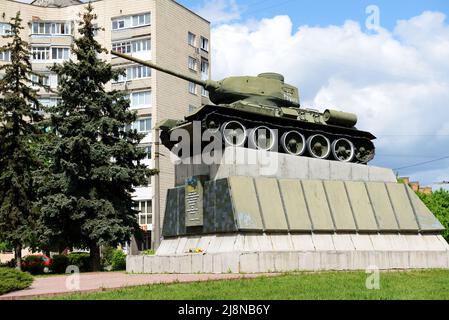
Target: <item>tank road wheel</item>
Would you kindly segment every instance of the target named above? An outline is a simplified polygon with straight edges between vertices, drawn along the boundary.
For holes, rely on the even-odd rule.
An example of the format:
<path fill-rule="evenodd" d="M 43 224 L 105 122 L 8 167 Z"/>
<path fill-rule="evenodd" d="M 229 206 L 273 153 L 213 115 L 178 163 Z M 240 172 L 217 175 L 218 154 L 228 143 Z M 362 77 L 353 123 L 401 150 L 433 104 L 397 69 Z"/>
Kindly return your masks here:
<path fill-rule="evenodd" d="M 342 162 L 351 162 L 354 157 L 355 153 L 355 151 L 353 143 L 347 139 L 343 138 L 341 138 L 334 141 L 333 140 L 332 147 L 332 153 L 335 159 Z"/>
<path fill-rule="evenodd" d="M 307 140 L 307 148 L 309 152 L 312 157 L 320 159 L 324 159 L 328 157 L 331 151 L 331 147 L 330 142 L 328 138 L 320 134 L 310 136 Z"/>
<path fill-rule="evenodd" d="M 367 140 L 356 143 L 356 146 L 355 157 L 359 163 L 365 164 L 372 160 L 374 157 L 375 153 L 375 149 L 374 145 L 371 141 Z"/>
<path fill-rule="evenodd" d="M 260 126 L 251 130 L 250 137 L 251 146 L 254 146 L 256 149 L 268 151 L 273 149 L 274 146 L 276 141 L 276 133 L 271 129 L 265 126 Z"/>
<path fill-rule="evenodd" d="M 303 135 L 297 131 L 291 131 L 284 133 L 281 138 L 281 145 L 286 152 L 292 155 L 294 155 L 298 156 L 303 154 L 306 148 L 306 141 L 304 135 Z"/>
<path fill-rule="evenodd" d="M 206 125 L 206 129 L 212 133 L 215 133 L 219 131 L 220 129 L 220 123 L 219 119 L 213 116 L 207 118 L 205 123 Z"/>
<path fill-rule="evenodd" d="M 247 131 L 244 125 L 237 121 L 229 121 L 222 125 L 222 133 L 225 144 L 233 146 L 243 146 L 247 138 Z"/>

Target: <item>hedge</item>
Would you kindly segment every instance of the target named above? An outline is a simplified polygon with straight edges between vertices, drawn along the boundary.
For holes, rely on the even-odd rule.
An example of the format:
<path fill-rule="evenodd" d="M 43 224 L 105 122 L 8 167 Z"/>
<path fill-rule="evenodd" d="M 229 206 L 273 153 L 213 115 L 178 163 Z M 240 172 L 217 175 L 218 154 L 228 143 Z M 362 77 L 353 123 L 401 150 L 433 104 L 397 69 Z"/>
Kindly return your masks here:
<path fill-rule="evenodd" d="M 90 269 L 90 254 L 85 252 L 74 252 L 67 255 L 68 259 L 68 265 L 74 265 L 79 267 L 81 273 L 82 272 L 88 272 Z"/>
<path fill-rule="evenodd" d="M 114 251 L 112 258 L 112 270 L 117 271 L 126 269 L 126 255 L 122 250 L 118 249 Z"/>
<path fill-rule="evenodd" d="M 0 270 L 0 295 L 13 291 L 20 290 L 27 288 L 31 285 L 33 281 L 33 277 L 28 273 L 17 270 L 17 269 L 1 267 Z"/>

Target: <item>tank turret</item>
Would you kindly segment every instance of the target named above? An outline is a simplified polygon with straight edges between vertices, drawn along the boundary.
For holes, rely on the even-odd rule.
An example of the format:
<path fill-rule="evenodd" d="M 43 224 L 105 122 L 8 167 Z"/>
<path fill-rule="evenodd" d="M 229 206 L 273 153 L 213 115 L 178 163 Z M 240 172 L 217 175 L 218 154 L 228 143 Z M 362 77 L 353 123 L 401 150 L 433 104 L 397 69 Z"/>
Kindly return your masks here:
<path fill-rule="evenodd" d="M 167 147 L 171 149 L 176 142 L 170 141 L 170 133 L 179 127 L 186 128 L 195 121 L 200 121 L 203 130 L 221 132 L 223 144 L 244 147 L 250 147 L 272 151 L 279 146 L 276 151 L 287 153 L 298 156 L 304 156 L 348 162 L 366 163 L 374 158 L 375 150 L 373 142 L 375 138 L 371 133 L 359 130 L 355 126 L 357 122 L 357 116 L 352 113 L 328 109 L 321 113 L 317 110 L 301 108 L 300 104 L 298 88 L 285 83 L 283 75 L 271 72 L 262 73 L 257 76 L 237 76 L 229 77 L 219 81 L 197 79 L 140 59 L 117 52 L 111 51 L 114 55 L 194 83 L 203 87 L 209 92 L 209 99 L 213 104 L 203 106 L 194 113 L 181 120 L 166 119 L 158 122 L 157 126 L 161 131 L 161 142 Z"/>
<path fill-rule="evenodd" d="M 239 101 L 245 101 L 257 104 L 273 106 L 286 106 L 299 108 L 299 95 L 296 87 L 284 83 L 284 77 L 277 73 L 260 73 L 257 77 L 245 76 L 239 76 L 229 77 L 219 81 L 207 80 L 203 81 L 159 66 L 151 62 L 141 60 L 137 58 L 113 51 L 112 53 L 120 57 L 174 76 L 199 85 L 205 88 L 209 93 L 210 100 L 215 104 L 230 104 Z"/>

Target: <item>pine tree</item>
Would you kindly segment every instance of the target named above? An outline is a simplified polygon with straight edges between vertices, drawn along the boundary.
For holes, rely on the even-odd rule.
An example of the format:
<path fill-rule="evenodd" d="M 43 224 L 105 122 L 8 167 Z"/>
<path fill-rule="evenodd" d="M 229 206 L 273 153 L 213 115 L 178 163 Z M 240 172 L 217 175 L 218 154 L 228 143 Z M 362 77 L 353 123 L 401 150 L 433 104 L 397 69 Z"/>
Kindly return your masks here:
<path fill-rule="evenodd" d="M 3 37 L 9 40 L 7 44 L 0 48 L 0 52 L 9 52 L 10 62 L 0 67 L 3 76 L 0 80 L 0 240 L 6 241 L 12 244 L 14 248 L 17 267 L 20 268 L 21 262 L 21 250 L 24 245 L 32 245 L 38 212 L 35 206 L 35 190 L 33 176 L 34 170 L 39 166 L 39 162 L 35 155 L 35 145 L 39 135 L 37 123 L 41 118 L 39 111 L 40 106 L 37 97 L 37 90 L 31 87 L 40 85 L 29 80 L 33 73 L 30 61 L 29 44 L 21 39 L 20 33 L 23 28 L 21 24 L 20 11 L 10 21 L 11 29 L 9 33 Z"/>
<path fill-rule="evenodd" d="M 129 101 L 122 91 L 106 91 L 105 87 L 107 83 L 118 78 L 123 72 L 112 68 L 111 64 L 101 59 L 100 55 L 107 52 L 95 39 L 94 34 L 99 28 L 94 25 L 95 16 L 92 6 L 88 4 L 79 24 L 80 37 L 74 40 L 72 51 L 76 59 L 71 59 L 50 69 L 57 73 L 59 79 L 58 94 L 61 98 L 60 103 L 50 111 L 50 126 L 56 138 L 47 147 L 50 164 L 47 171 L 41 174 L 42 186 L 39 191 L 45 195 L 41 202 L 42 221 L 50 230 L 51 239 L 62 241 L 69 246 L 79 248 L 85 247 L 90 249 L 91 267 L 93 271 L 99 270 L 100 264 L 99 246 L 108 244 L 112 245 L 129 240 L 139 229 L 136 216 L 135 204 L 132 198 L 133 186 L 145 184 L 154 172 L 146 167 L 141 161 L 145 156 L 145 151 L 137 146 L 143 137 L 134 130 L 125 130 L 136 118 L 136 113 L 129 111 Z"/>

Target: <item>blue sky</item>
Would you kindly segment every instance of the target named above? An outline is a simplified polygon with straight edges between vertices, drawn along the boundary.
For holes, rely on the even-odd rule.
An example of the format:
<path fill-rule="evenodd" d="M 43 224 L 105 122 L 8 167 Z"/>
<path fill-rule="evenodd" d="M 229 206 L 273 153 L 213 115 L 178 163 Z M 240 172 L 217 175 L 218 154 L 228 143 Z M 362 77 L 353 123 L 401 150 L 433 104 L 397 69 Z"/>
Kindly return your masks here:
<path fill-rule="evenodd" d="M 287 82 L 300 88 L 302 106 L 322 110 L 329 108 L 356 113 L 359 120 L 357 127 L 362 130 L 371 131 L 376 137 L 376 157 L 370 164 L 392 168 L 405 168 L 398 170 L 399 174 L 437 188 L 436 182 L 449 180 L 449 0 L 410 1 L 400 0 L 381 1 L 329 0 L 176 0 L 211 21 L 212 77 L 218 79 L 233 75 L 253 75 L 267 71 L 283 73 Z M 377 29 L 368 28 L 366 22 L 370 16 L 366 10 L 371 4 L 379 8 L 379 24 Z"/>
<path fill-rule="evenodd" d="M 326 26 L 332 24 L 342 25 L 346 19 L 350 19 L 362 23 L 366 20 L 365 8 L 370 5 L 376 5 L 380 8 L 381 18 L 381 24 L 384 28 L 391 29 L 393 28 L 397 20 L 404 19 L 419 15 L 424 11 L 438 11 L 449 14 L 449 1 L 445 0 L 430 0 L 414 1 L 400 0 L 368 1 L 362 0 L 358 1 L 354 0 L 280 0 L 236 0 L 236 4 L 242 8 L 242 20 L 257 19 L 270 17 L 278 15 L 289 15 L 293 22 L 295 28 L 301 25 L 320 26 Z M 192 0 L 179 0 L 178 2 L 193 10 L 197 10 L 204 5 L 204 1 Z"/>
<path fill-rule="evenodd" d="M 212 47 L 212 74 L 216 79 L 238 74 L 254 75 L 260 72 L 271 71 L 283 73 L 287 82 L 299 87 L 303 106 L 323 110 L 327 107 L 357 113 L 359 120 L 358 128 L 374 133 L 379 138 L 375 141 L 377 153 L 372 165 L 396 168 L 422 163 L 416 166 L 400 169 L 399 174 L 439 189 L 435 182 L 449 181 L 449 159 L 435 160 L 449 155 L 449 23 L 449 0 L 411 1 L 398 0 L 392 1 L 317 0 L 313 1 L 289 0 L 216 0 L 203 1 L 179 0 L 182 4 L 212 21 L 211 43 Z M 366 8 L 371 5 L 377 6 L 380 14 L 379 29 L 368 29 Z"/>

